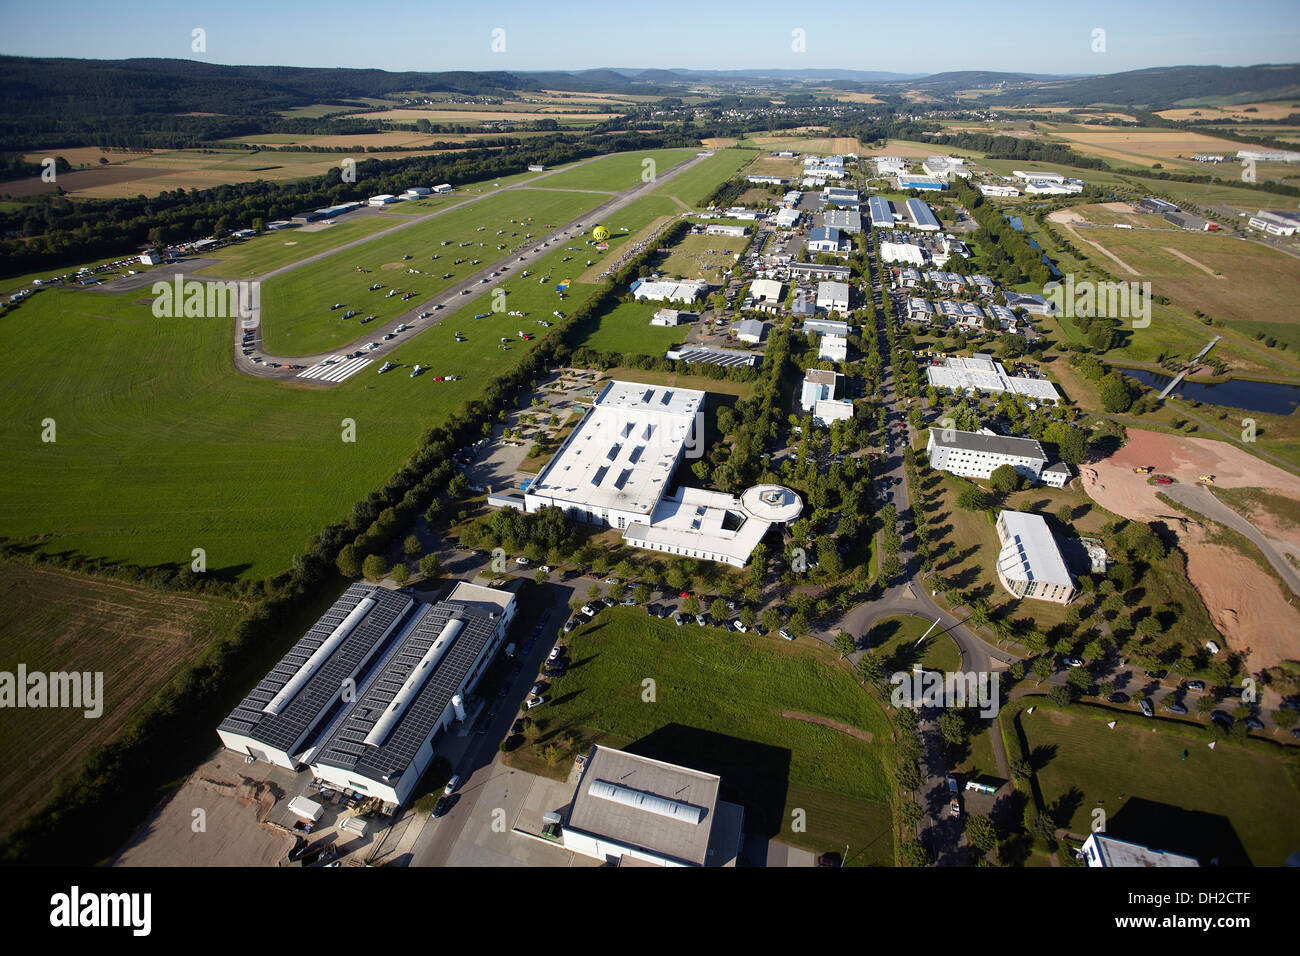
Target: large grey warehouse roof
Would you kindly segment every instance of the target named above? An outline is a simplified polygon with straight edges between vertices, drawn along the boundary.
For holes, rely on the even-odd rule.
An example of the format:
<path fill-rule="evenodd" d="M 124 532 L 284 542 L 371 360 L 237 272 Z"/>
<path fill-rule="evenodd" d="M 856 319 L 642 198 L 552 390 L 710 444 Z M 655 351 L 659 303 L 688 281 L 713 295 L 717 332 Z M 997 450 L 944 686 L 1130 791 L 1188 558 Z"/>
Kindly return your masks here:
<path fill-rule="evenodd" d="M 870 217 L 873 225 L 881 224 L 892 226 L 894 222 L 893 214 L 890 202 L 883 196 L 870 196 L 869 201 L 869 207 Z"/>
<path fill-rule="evenodd" d="M 1038 440 L 1010 436 L 990 435 L 953 429 L 933 428 L 929 431 L 938 446 L 986 453 L 1046 460 L 1046 456 Z"/>
<path fill-rule="evenodd" d="M 345 681 L 362 669 L 414 606 L 414 601 L 405 594 L 356 582 L 350 587 L 219 726 L 219 730 L 245 735 L 288 753 L 301 739 L 341 706 L 339 699 Z"/>
<path fill-rule="evenodd" d="M 917 226 L 923 228 L 928 227 L 936 230 L 941 227 L 927 203 L 920 199 L 912 198 L 905 201 L 909 212 Z"/>
<path fill-rule="evenodd" d="M 457 600 L 422 606 L 419 614 L 358 691 L 350 711 L 341 717 L 315 750 L 311 762 L 355 771 L 371 779 L 397 781 L 422 747 L 492 635 L 498 621 Z M 449 638 L 440 655 L 435 645 L 442 636 Z"/>

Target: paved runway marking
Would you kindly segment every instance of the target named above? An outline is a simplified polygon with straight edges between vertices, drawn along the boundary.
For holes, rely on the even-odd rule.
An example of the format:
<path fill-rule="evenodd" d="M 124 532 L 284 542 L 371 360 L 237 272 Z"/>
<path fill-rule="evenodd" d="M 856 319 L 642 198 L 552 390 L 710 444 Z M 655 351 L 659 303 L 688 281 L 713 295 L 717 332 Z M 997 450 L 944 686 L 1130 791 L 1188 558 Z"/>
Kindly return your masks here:
<path fill-rule="evenodd" d="M 324 361 L 331 361 L 336 364 L 328 364 L 321 363 L 311 367 L 300 373 L 296 377 L 335 383 L 342 382 L 347 378 L 363 369 L 375 360 L 369 358 L 360 357 L 340 362 L 342 355 L 335 355 Z"/>

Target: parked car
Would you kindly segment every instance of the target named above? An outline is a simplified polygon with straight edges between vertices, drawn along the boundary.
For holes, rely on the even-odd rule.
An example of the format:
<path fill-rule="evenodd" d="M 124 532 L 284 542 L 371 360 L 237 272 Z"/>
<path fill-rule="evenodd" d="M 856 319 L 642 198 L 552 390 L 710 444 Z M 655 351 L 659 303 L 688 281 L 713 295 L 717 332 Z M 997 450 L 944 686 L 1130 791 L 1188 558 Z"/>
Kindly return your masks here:
<path fill-rule="evenodd" d="M 957 798 L 953 798 L 950 802 L 949 809 L 949 816 L 953 818 L 959 818 L 961 815 L 961 809 L 959 800 Z"/>
<path fill-rule="evenodd" d="M 616 602 L 612 598 L 608 597 L 602 597 L 601 600 L 605 607 L 610 608 L 616 606 Z"/>
<path fill-rule="evenodd" d="M 521 566 L 526 566 L 530 564 L 530 560 L 525 556 L 520 556 L 515 559 L 515 563 Z"/>
<path fill-rule="evenodd" d="M 673 622 L 679 627 L 683 626 L 684 622 L 684 615 L 679 612 L 672 614 Z"/>
<path fill-rule="evenodd" d="M 1107 699 L 1110 702 L 1120 704 L 1128 702 L 1129 697 L 1126 693 L 1120 692 L 1116 692 L 1109 695 Z"/>
<path fill-rule="evenodd" d="M 1184 682 L 1187 689 L 1198 692 L 1203 692 L 1205 689 L 1205 685 L 1203 681 L 1197 680 L 1192 680 Z"/>
<path fill-rule="evenodd" d="M 524 727 L 523 722 L 523 718 L 519 718 L 514 721 L 511 730 L 511 734 L 522 734 Z"/>
<path fill-rule="evenodd" d="M 841 855 L 836 852 L 829 852 L 818 855 L 816 859 L 816 867 L 831 867 L 835 868 L 842 867 L 843 864 Z"/>
<path fill-rule="evenodd" d="M 547 661 L 554 661 L 559 658 L 562 652 L 562 648 L 558 645 L 554 646 L 548 654 Z"/>
<path fill-rule="evenodd" d="M 542 692 L 547 688 L 544 682 L 536 682 L 529 691 L 529 697 L 536 697 L 541 696 Z"/>
<path fill-rule="evenodd" d="M 955 775 L 948 775 L 946 778 L 947 787 L 950 792 L 955 794 L 959 793 L 961 789 L 958 779 Z"/>
<path fill-rule="evenodd" d="M 1234 720 L 1231 715 L 1221 710 L 1214 710 L 1210 715 L 1211 720 L 1225 727 L 1229 727 L 1233 724 Z"/>
<path fill-rule="evenodd" d="M 739 619 L 734 619 L 731 623 L 734 630 L 741 633 L 747 633 L 748 629 L 746 625 Z"/>
<path fill-rule="evenodd" d="M 1167 677 L 1168 673 L 1166 669 L 1160 669 L 1158 670 L 1149 670 L 1145 672 L 1145 677 L 1155 680 L 1162 680 Z"/>
<path fill-rule="evenodd" d="M 577 626 L 578 622 L 576 618 L 570 618 L 563 626 L 563 630 L 566 634 L 570 632 Z"/>
<path fill-rule="evenodd" d="M 453 774 L 445 786 L 443 791 L 444 795 L 449 796 L 455 792 L 461 781 L 460 774 Z"/>
<path fill-rule="evenodd" d="M 1144 716 L 1150 717 L 1154 717 L 1154 711 L 1149 699 L 1144 698 L 1139 702 L 1139 706 Z"/>
<path fill-rule="evenodd" d="M 784 628 L 781 628 L 778 633 L 784 639 L 788 641 L 792 641 L 795 639 L 794 635 Z"/>
<path fill-rule="evenodd" d="M 1163 704 L 1164 708 L 1171 713 L 1178 715 L 1186 715 L 1188 712 L 1187 708 L 1183 704 L 1176 702 L 1168 702 Z"/>
<path fill-rule="evenodd" d="M 596 610 L 590 605 L 588 604 L 581 607 L 581 613 L 588 617 L 595 617 Z"/>
<path fill-rule="evenodd" d="M 707 625 L 708 623 L 706 616 L 702 613 L 700 613 L 695 615 L 695 621 L 697 625 L 702 627 Z"/>
<path fill-rule="evenodd" d="M 1259 731 L 1263 731 L 1265 728 L 1264 724 L 1258 719 L 1254 717 L 1248 717 L 1244 719 L 1245 726 L 1252 730 Z"/>
<path fill-rule="evenodd" d="M 533 697 L 526 701 L 525 707 L 530 710 L 536 707 L 543 705 L 545 702 L 545 697 Z"/>
<path fill-rule="evenodd" d="M 451 796 L 444 795 L 438 799 L 433 809 L 432 814 L 433 818 L 440 818 L 448 812 L 454 802 Z"/>
<path fill-rule="evenodd" d="M 1068 668 L 1076 668 L 1084 666 L 1084 663 L 1081 659 L 1073 657 L 1067 657 L 1064 662 Z"/>

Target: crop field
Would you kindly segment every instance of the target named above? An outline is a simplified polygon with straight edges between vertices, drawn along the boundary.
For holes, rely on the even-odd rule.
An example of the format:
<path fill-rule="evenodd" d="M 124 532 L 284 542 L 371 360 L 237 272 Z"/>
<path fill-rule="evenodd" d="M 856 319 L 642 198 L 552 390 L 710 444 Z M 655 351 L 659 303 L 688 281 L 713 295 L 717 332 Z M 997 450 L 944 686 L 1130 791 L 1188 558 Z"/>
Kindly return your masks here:
<path fill-rule="evenodd" d="M 1234 141 L 1189 131 L 1161 129 L 1110 128 L 1095 130 L 1066 130 L 1058 128 L 1052 131 L 1052 137 L 1064 140 L 1081 153 L 1123 160 L 1139 165 L 1167 164 L 1179 157 L 1187 157 L 1187 165 L 1199 165 L 1191 162 L 1190 158 L 1195 152 L 1233 154 L 1238 150 L 1249 146 Z"/>
<path fill-rule="evenodd" d="M 202 189 L 221 185 L 261 180 L 280 181 L 314 176 L 338 169 L 342 155 L 316 152 L 251 152 L 247 149 L 213 150 L 158 150 L 140 157 L 118 161 L 115 154 L 109 154 L 110 164 L 60 174 L 56 183 L 44 183 L 39 177 L 7 183 L 2 191 L 17 198 L 49 192 L 60 186 L 70 195 L 91 198 L 120 198 L 141 195 L 152 196 L 173 189 Z M 441 150 L 418 150 L 402 156 L 433 155 Z"/>
<path fill-rule="evenodd" d="M 82 708 L 0 709 L 0 739 L 7 743 L 8 758 L 0 769 L 0 795 L 9 810 L 0 826 L 0 838 L 7 835 L 44 801 L 63 775 L 78 766 L 87 753 L 110 740 L 137 709 L 209 644 L 233 633 L 244 610 L 239 604 L 218 598 L 162 593 L 147 588 L 6 562 L 0 564 L 0 669 L 12 673 L 20 662 L 31 672 L 102 672 L 103 678 L 102 715 L 87 719 Z"/>
<path fill-rule="evenodd" d="M 356 321 L 340 318 L 349 309 L 376 316 L 379 323 L 394 318 L 496 259 L 534 245 L 525 234 L 542 235 L 547 224 L 559 225 L 604 202 L 604 194 L 518 190 L 496 195 L 308 265 L 268 281 L 261 289 L 265 348 L 276 355 L 305 355 L 338 348 L 365 331 Z M 555 278 L 575 278 L 585 267 L 586 246 L 582 252 L 572 254 L 575 264 Z M 415 299 L 404 301 L 400 295 L 387 296 L 391 289 L 417 292 Z M 348 309 L 331 310 L 333 303 L 342 303 Z M 419 276 L 407 272 L 411 268 L 422 270 Z M 381 284 L 381 290 L 369 291 L 372 284 Z"/>
<path fill-rule="evenodd" d="M 664 303 L 649 303 L 630 302 L 619 304 L 600 317 L 598 326 L 581 340 L 580 345 L 599 351 L 660 356 L 666 351 L 682 343 L 691 327 L 688 323 L 675 327 L 650 326 L 650 319 L 658 309 L 664 307 Z"/>
<path fill-rule="evenodd" d="M 773 637 L 734 634 L 713 628 L 678 628 L 670 621 L 651 619 L 641 610 L 612 609 L 572 634 L 568 647 L 574 664 L 546 693 L 551 703 L 531 716 L 546 723 L 540 741 L 569 731 L 577 736 L 579 749 L 597 741 L 721 775 L 723 797 L 746 806 L 746 828 L 819 852 L 850 843 L 852 864 L 892 864 L 893 852 L 889 806 L 889 725 L 880 706 L 826 647 L 793 647 Z M 871 743 L 830 727 L 782 716 L 786 710 L 833 720 L 872 735 Z M 790 824 L 795 808 L 807 810 L 807 833 L 792 833 Z M 655 702 L 647 704 L 642 695 L 647 677 L 655 681 Z"/>
<path fill-rule="evenodd" d="M 543 184 L 546 188 L 592 190 L 619 192 L 642 185 L 644 171 L 650 168 L 645 165 L 646 160 L 652 160 L 654 174 L 667 171 L 676 165 L 694 156 L 699 150 L 679 149 L 649 150 L 611 154 L 588 164 L 547 177 Z"/>
<path fill-rule="evenodd" d="M 1158 111 L 1156 115 L 1173 120 L 1201 119 L 1250 121 L 1255 120 L 1271 120 L 1284 119 L 1292 114 L 1300 111 L 1300 102 L 1293 100 L 1221 106 L 1203 105 L 1175 108 Z"/>
<path fill-rule="evenodd" d="M 714 156 L 701 161 L 698 165 L 656 188 L 654 194 L 669 196 L 692 208 L 697 208 L 703 205 L 709 196 L 721 183 L 730 178 L 754 158 L 754 151 L 746 149 L 724 149 L 716 152 Z"/>
<path fill-rule="evenodd" d="M 1039 708 L 1034 714 L 1018 716 L 1031 751 L 1044 755 L 1036 775 L 1048 806 L 1061 802 L 1069 815 L 1067 829 L 1080 834 L 1088 833 L 1094 807 L 1105 808 L 1109 830 L 1122 837 L 1126 812 L 1143 818 L 1140 825 L 1158 826 L 1163 835 L 1146 830 L 1149 846 L 1220 857 L 1224 865 L 1244 865 L 1246 860 L 1234 859 L 1242 850 L 1255 866 L 1279 866 L 1300 842 L 1300 820 L 1293 811 L 1300 796 L 1288 776 L 1282 748 L 1252 748 L 1223 744 L 1210 751 L 1203 739 L 1168 733 L 1155 733 L 1123 721 L 1110 730 L 1104 720 Z"/>

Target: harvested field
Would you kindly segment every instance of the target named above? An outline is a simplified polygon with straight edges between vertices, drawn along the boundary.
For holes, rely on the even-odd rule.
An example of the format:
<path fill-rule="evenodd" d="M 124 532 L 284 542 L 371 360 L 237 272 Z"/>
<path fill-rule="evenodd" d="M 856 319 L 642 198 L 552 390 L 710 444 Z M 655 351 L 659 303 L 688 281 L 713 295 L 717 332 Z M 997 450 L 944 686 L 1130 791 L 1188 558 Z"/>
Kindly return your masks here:
<path fill-rule="evenodd" d="M 241 608 L 230 601 L 156 591 L 123 583 L 0 562 L 0 661 L 10 673 L 22 662 L 30 672 L 102 672 L 102 716 L 87 718 L 83 709 L 1 709 L 0 739 L 23 742 L 0 768 L 0 796 L 11 809 L 0 826 L 0 835 L 9 833 L 53 791 L 62 777 L 76 768 L 90 751 L 108 742 L 148 699 L 213 641 L 234 630 Z"/>

